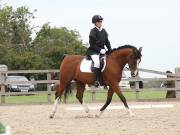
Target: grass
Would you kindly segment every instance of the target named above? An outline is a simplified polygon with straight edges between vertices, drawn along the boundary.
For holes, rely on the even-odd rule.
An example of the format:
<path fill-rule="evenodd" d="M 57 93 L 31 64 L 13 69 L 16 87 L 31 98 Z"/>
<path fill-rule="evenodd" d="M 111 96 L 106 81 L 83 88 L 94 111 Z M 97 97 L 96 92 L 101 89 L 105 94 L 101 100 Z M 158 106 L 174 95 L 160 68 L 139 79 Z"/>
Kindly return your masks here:
<path fill-rule="evenodd" d="M 41 103 L 45 102 L 43 103 L 47 102 L 47 95 L 43 94 L 45 95 L 32 95 L 24 96 L 26 95 L 20 96 L 7 96 L 6 99 L 6 103 L 34 103 L 43 102 Z"/>
<path fill-rule="evenodd" d="M 42 103 L 46 103 L 47 101 L 47 95 L 43 94 L 44 95 L 38 95 L 20 96 L 7 96 L 6 99 L 6 103 L 37 103 L 41 102 Z M 161 99 L 165 98 L 166 92 L 167 91 L 155 91 L 146 90 L 139 92 L 139 99 Z M 107 95 L 107 91 L 103 91 L 105 92 L 97 92 L 96 95 L 96 101 L 103 102 L 105 102 Z M 123 93 L 127 100 L 131 100 L 136 99 L 136 92 L 123 92 Z M 87 102 L 92 102 L 92 94 L 89 92 L 85 92 L 84 95 L 84 101 Z M 77 100 L 75 96 L 75 92 L 74 90 L 73 94 L 68 97 L 68 103 L 77 102 Z M 119 101 L 119 96 L 118 98 L 116 94 L 114 94 L 113 99 L 113 101 Z M 52 95 L 52 100 L 54 99 L 54 95 Z"/>

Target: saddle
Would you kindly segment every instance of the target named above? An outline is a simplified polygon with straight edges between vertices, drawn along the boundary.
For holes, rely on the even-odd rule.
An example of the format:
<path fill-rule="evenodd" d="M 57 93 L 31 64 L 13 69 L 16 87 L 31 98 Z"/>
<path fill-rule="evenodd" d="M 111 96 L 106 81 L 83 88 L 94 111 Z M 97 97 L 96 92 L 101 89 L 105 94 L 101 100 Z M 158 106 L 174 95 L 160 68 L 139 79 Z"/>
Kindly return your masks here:
<path fill-rule="evenodd" d="M 81 61 L 80 70 L 82 72 L 89 72 L 90 73 L 94 71 L 94 63 L 91 58 L 91 57 L 87 55 L 88 56 L 84 56 L 86 57 Z M 104 55 L 100 54 L 100 68 L 101 72 L 103 72 L 105 68 L 106 64 L 106 56 L 107 55 L 103 54 Z"/>

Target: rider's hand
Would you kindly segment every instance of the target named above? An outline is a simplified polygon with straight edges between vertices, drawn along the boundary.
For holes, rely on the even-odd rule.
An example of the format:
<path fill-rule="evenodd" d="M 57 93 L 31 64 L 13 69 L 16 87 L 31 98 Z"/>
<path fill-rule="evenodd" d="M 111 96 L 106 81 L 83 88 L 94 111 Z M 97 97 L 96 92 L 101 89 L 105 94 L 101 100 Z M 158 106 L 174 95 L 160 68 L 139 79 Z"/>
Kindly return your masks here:
<path fill-rule="evenodd" d="M 108 51 L 106 51 L 106 54 L 110 54 L 112 51 L 112 49 L 108 49 Z"/>
<path fill-rule="evenodd" d="M 101 49 L 100 52 L 101 54 L 105 54 L 106 52 L 106 50 L 105 49 Z"/>

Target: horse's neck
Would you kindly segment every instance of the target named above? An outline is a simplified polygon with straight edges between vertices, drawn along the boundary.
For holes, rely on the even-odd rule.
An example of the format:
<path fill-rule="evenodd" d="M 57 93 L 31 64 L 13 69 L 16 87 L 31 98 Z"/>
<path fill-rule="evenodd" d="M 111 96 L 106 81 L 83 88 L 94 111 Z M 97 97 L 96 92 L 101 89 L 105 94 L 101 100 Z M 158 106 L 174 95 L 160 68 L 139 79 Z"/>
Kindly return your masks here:
<path fill-rule="evenodd" d="M 131 50 L 129 49 L 122 49 L 124 50 L 120 50 L 113 53 L 115 54 L 112 54 L 112 58 L 116 61 L 118 61 L 116 62 L 120 65 L 118 66 L 123 69 L 125 65 L 126 65 L 128 61 L 128 57 L 131 52 Z"/>

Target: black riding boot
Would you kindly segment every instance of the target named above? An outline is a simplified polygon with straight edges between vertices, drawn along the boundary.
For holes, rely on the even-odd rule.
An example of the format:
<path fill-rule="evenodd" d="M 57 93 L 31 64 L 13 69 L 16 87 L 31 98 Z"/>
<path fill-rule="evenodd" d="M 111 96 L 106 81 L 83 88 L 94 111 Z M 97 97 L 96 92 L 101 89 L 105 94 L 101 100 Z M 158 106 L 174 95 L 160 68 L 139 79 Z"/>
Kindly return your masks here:
<path fill-rule="evenodd" d="M 99 68 L 95 68 L 94 71 L 94 86 L 97 87 L 101 84 L 99 82 L 100 80 L 100 76 L 101 72 Z"/>

